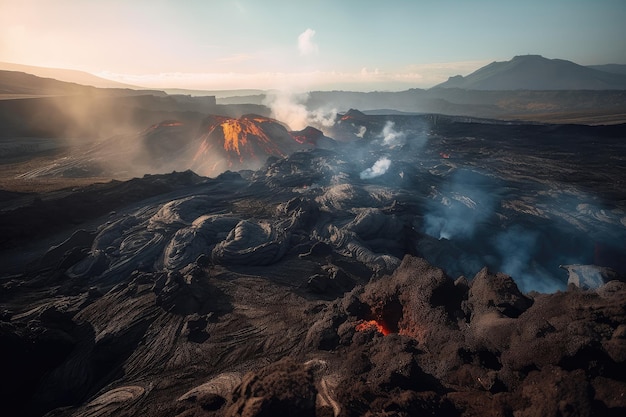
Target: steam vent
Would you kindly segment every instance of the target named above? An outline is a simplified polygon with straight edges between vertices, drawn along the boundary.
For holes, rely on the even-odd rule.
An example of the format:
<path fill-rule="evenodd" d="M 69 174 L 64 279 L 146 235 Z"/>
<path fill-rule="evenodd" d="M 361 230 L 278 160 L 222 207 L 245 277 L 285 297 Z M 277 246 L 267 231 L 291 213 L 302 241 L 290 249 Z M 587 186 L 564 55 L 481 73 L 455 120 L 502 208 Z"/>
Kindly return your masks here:
<path fill-rule="evenodd" d="M 2 415 L 36 417 L 159 416 L 622 416 L 626 411 L 626 214 L 623 163 L 626 159 L 625 125 L 576 127 L 421 114 L 369 115 L 355 110 L 334 116 L 327 125 L 292 131 L 281 122 L 263 115 L 167 111 L 159 100 L 158 120 L 143 124 L 144 128 L 45 155 L 12 180 L 45 187 L 61 180 L 63 189 L 0 193 L 0 347 L 0 408 Z"/>

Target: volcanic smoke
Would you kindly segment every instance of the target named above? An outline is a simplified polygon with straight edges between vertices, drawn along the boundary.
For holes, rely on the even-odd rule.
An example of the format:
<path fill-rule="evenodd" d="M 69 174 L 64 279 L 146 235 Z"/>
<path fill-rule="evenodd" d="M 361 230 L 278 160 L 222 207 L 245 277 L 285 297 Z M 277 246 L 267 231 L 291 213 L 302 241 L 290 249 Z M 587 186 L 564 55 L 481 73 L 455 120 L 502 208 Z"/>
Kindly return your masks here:
<path fill-rule="evenodd" d="M 360 174 L 360 179 L 370 179 L 375 178 L 382 175 L 386 173 L 389 168 L 391 164 L 391 160 L 386 157 L 382 157 L 374 163 L 374 165 L 370 168 L 363 170 Z"/>

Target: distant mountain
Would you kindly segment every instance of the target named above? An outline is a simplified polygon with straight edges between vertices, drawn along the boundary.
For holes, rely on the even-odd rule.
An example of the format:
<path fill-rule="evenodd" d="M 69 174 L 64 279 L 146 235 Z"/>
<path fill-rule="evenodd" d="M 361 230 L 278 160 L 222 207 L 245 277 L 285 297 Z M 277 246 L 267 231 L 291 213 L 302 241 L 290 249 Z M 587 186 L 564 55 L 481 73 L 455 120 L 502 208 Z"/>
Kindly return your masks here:
<path fill-rule="evenodd" d="M 191 89 L 169 88 L 159 88 L 168 94 L 175 95 L 205 96 L 213 96 L 218 99 L 236 97 L 258 95 L 264 95 L 267 90 L 251 89 L 221 90 L 197 90 Z M 246 100 L 245 104 L 250 104 L 252 103 Z M 243 104 L 241 103 L 233 103 L 236 104 Z"/>
<path fill-rule="evenodd" d="M 51 78 L 62 81 L 101 88 L 121 88 L 142 89 L 140 87 L 129 85 L 102 78 L 86 72 L 75 70 L 53 68 L 49 68 L 10 63 L 0 62 L 0 70 L 9 71 L 17 71 L 45 78 Z"/>
<path fill-rule="evenodd" d="M 504 62 L 493 62 L 464 77 L 459 75 L 450 78 L 445 82 L 432 88 L 459 88 L 469 90 L 617 90 L 626 89 L 626 75 L 612 73 L 579 65 L 567 60 L 555 59 L 548 59 L 538 55 L 527 55 L 523 56 L 516 56 L 512 60 Z"/>
<path fill-rule="evenodd" d="M 99 88 L 67 82 L 49 78 L 44 78 L 22 72 L 0 70 L 0 95 L 35 95 L 39 96 L 60 95 L 145 95 L 149 94 L 154 95 L 165 96 L 165 92 L 153 90 L 136 90 L 125 88 Z"/>
<path fill-rule="evenodd" d="M 433 88 L 428 90 L 413 89 L 399 92 L 364 92 L 316 91 L 310 92 L 305 105 L 311 111 L 322 108 L 334 108 L 342 112 L 357 108 L 368 114 L 392 114 L 391 110 L 409 113 L 428 113 L 508 120 L 520 120 L 561 123 L 578 123 L 601 124 L 626 122 L 626 90 L 508 90 L 496 91 L 455 88 Z"/>
<path fill-rule="evenodd" d="M 616 74 L 626 75 L 626 65 L 618 64 L 607 64 L 603 65 L 597 65 L 587 66 L 587 68 L 591 68 L 593 69 Z"/>

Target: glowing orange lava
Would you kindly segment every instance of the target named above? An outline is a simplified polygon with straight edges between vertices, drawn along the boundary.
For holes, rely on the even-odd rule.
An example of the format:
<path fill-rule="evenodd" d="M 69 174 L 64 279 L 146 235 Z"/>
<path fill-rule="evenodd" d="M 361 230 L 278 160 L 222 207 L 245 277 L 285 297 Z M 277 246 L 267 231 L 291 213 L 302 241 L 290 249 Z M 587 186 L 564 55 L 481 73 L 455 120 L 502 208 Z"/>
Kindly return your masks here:
<path fill-rule="evenodd" d="M 211 154 L 217 150 L 214 146 L 222 148 L 226 153 L 226 162 L 230 168 L 237 161 L 241 163 L 258 160 L 257 152 L 267 155 L 286 156 L 283 152 L 264 130 L 264 123 L 281 123 L 273 119 L 255 115 L 245 115 L 237 119 L 221 116 L 211 116 L 210 123 L 205 134 L 201 136 L 202 141 L 193 159 L 194 163 L 204 157 L 215 158 Z M 223 144 L 218 140 L 223 138 Z M 216 155 L 220 155 L 219 151 Z"/>
<path fill-rule="evenodd" d="M 363 321 L 354 328 L 358 331 L 367 331 L 371 329 L 374 329 L 380 333 L 386 336 L 392 333 L 385 325 L 384 323 L 373 320 Z"/>
<path fill-rule="evenodd" d="M 147 128 L 141 133 L 144 134 L 148 134 L 162 127 L 167 127 L 182 126 L 183 124 L 182 122 L 174 120 L 169 120 L 154 124 Z"/>
<path fill-rule="evenodd" d="M 303 144 L 305 143 L 307 139 L 306 135 L 296 135 L 292 133 L 291 135 L 294 140 L 301 144 Z"/>
<path fill-rule="evenodd" d="M 261 130 L 255 122 L 255 119 L 239 118 L 241 119 L 229 119 L 220 124 L 223 131 L 225 141 L 224 142 L 224 149 L 228 151 L 233 150 L 239 155 L 241 155 L 241 150 L 245 147 L 248 142 L 248 135 L 254 135 L 264 142 L 271 142 L 270 138 Z"/>
<path fill-rule="evenodd" d="M 209 148 L 209 146 L 206 140 L 207 139 L 203 140 L 198 150 L 194 156 L 193 159 L 194 162 L 207 152 Z"/>

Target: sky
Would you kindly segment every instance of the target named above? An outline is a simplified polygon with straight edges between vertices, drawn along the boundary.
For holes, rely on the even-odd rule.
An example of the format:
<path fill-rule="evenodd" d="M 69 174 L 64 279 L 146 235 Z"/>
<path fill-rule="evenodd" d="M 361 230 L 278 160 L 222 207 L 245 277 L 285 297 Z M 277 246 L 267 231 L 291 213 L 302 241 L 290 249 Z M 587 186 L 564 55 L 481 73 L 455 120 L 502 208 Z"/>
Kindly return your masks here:
<path fill-rule="evenodd" d="M 315 0 L 32 0 L 0 0 L 0 61 L 37 66 L 83 70 L 109 79 L 152 88 L 227 89 L 258 89 L 389 91 L 431 87 L 454 75 L 465 75 L 493 61 L 506 61 L 517 55 L 534 54 L 569 60 L 584 65 L 615 63 L 626 65 L 626 0 Z"/>

